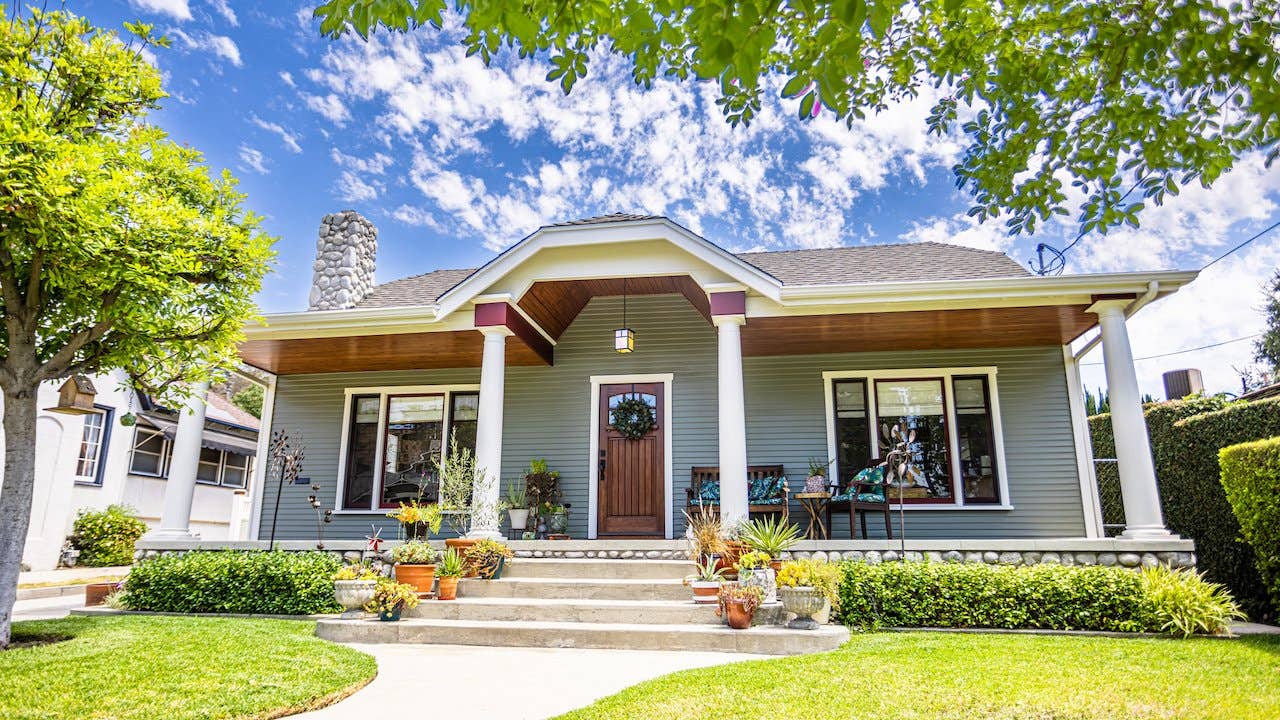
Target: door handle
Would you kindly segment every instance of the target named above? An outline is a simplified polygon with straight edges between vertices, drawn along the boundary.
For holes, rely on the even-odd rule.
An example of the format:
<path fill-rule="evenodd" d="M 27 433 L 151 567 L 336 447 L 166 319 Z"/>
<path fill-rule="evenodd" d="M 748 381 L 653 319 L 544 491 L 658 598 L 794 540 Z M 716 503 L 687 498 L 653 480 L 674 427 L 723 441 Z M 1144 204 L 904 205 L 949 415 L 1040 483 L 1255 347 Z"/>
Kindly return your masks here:
<path fill-rule="evenodd" d="M 605 480 L 606 458 L 606 450 L 602 449 L 599 452 L 598 469 L 599 467 L 598 479 L 601 483 Z"/>

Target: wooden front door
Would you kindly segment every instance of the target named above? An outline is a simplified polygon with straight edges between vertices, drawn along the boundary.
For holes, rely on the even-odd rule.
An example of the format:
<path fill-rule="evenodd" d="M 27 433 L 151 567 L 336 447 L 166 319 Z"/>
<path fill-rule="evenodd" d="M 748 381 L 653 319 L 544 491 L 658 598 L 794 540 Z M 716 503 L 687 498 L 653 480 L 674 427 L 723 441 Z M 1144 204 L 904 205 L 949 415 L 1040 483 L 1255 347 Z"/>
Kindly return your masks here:
<path fill-rule="evenodd" d="M 599 536 L 665 536 L 665 459 L 664 388 L 662 383 L 600 385 L 599 432 L 598 512 L 597 523 Z M 629 439 L 613 429 L 611 408 L 628 397 L 638 397 L 653 407 L 656 423 L 646 435 L 637 439 Z"/>

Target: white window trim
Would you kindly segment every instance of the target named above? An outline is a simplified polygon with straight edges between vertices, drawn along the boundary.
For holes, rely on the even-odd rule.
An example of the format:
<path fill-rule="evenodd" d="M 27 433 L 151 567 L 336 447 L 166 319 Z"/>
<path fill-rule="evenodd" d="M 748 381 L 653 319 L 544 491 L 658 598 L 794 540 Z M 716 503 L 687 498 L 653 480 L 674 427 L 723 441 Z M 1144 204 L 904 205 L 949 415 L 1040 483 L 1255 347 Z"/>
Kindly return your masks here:
<path fill-rule="evenodd" d="M 453 420 L 451 410 L 452 397 L 454 393 L 478 393 L 481 387 L 477 384 L 450 384 L 446 385 L 422 385 L 350 387 L 344 389 L 342 422 L 334 503 L 334 514 L 359 515 L 386 515 L 388 509 L 373 507 L 377 502 L 379 495 L 377 483 L 381 481 L 380 477 L 375 477 L 371 495 L 369 509 L 343 509 L 342 502 L 345 492 L 345 481 L 347 474 L 347 458 L 353 395 L 379 395 L 378 431 L 374 462 L 374 468 L 381 468 L 384 457 L 388 398 L 393 395 L 440 394 L 445 397 L 443 432 L 443 438 L 448 438 Z M 442 443 L 442 461 L 447 458 L 448 444 L 447 440 Z"/>
<path fill-rule="evenodd" d="M 94 412 L 85 415 L 86 419 L 90 415 L 96 415 L 101 418 L 102 423 L 99 427 L 97 450 L 93 467 L 93 472 L 88 475 L 79 475 L 79 468 L 84 441 L 84 427 L 82 423 L 80 443 L 77 445 L 74 480 L 75 484 L 92 487 L 102 487 L 105 483 L 105 470 L 103 466 L 110 436 L 111 410 L 96 406 Z"/>
<path fill-rule="evenodd" d="M 164 479 L 167 478 L 168 465 L 171 458 L 171 442 L 162 431 L 136 427 L 130 448 L 129 461 L 126 474 L 141 477 Z M 138 433 L 144 431 L 150 434 L 160 436 L 162 441 L 158 466 L 159 473 L 153 473 L 134 470 L 133 465 L 134 456 L 138 445 Z"/>
<path fill-rule="evenodd" d="M 600 389 L 601 385 L 636 383 L 661 383 L 664 387 L 664 479 L 665 539 L 673 539 L 673 430 L 672 426 L 673 408 L 672 388 L 674 377 L 672 373 L 659 374 L 605 375 L 590 377 L 589 439 L 588 468 L 588 539 L 597 539 L 597 529 L 599 429 L 600 415 Z"/>
<path fill-rule="evenodd" d="M 835 430 L 833 380 L 860 379 L 867 381 L 867 402 L 872 458 L 879 458 L 879 445 L 877 433 L 878 417 L 873 381 L 904 379 L 942 378 L 948 414 L 946 421 L 948 435 L 950 468 L 955 489 L 954 503 L 891 503 L 890 508 L 896 510 L 902 508 L 911 511 L 1006 511 L 1014 509 L 1009 492 L 996 366 L 980 367 L 915 368 L 848 371 L 824 371 L 822 375 L 828 458 L 832 459 L 832 472 L 834 477 L 839 477 Z M 958 434 L 953 393 L 953 380 L 954 376 L 986 376 L 990 398 L 998 480 L 1001 503 L 965 505 L 963 486 L 955 481 L 960 477 L 958 445 Z"/>
<path fill-rule="evenodd" d="M 1070 345 L 1063 345 L 1064 367 L 1078 470 L 1085 534 L 1089 538 L 1099 538 L 1105 536 L 1096 471 L 1080 374 L 1079 361 L 1075 356 Z"/>
<path fill-rule="evenodd" d="M 217 465 L 217 477 L 216 481 L 201 480 L 197 475 L 196 484 L 208 487 L 223 487 L 234 490 L 246 490 L 253 464 L 254 457 L 241 453 L 235 453 L 224 450 L 218 450 L 219 458 Z M 244 476 L 245 483 L 241 485 L 226 484 L 227 457 L 234 454 L 246 458 L 246 464 L 244 468 Z M 206 463 L 198 460 L 198 465 Z M 210 449 L 202 447 L 201 450 Z"/>

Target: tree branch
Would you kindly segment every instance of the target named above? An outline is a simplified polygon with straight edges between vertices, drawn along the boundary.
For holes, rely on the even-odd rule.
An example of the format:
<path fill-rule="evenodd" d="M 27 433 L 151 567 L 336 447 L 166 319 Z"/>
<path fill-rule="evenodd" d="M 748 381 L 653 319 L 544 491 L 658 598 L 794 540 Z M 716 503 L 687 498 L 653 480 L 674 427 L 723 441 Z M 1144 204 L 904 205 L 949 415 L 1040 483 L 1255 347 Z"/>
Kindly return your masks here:
<path fill-rule="evenodd" d="M 91 326 L 77 332 L 70 337 L 60 350 L 41 366 L 37 374 L 39 380 L 45 380 L 64 377 L 68 374 L 67 370 L 75 356 L 84 346 L 101 338 L 111 329 L 114 323 L 112 319 L 104 317 Z M 103 314 L 113 306 L 119 296 L 119 290 L 113 290 L 105 295 L 101 308 Z"/>

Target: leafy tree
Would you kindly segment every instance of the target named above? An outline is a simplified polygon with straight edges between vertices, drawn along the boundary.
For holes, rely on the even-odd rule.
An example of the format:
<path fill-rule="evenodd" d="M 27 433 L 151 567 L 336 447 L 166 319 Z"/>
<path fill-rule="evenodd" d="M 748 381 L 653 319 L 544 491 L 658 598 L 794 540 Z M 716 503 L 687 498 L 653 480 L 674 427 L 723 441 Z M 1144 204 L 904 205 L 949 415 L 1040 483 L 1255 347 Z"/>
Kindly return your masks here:
<path fill-rule="evenodd" d="M 688 0 L 681 2 L 527 0 L 517 3 L 432 0 L 328 0 L 314 11 L 326 36 L 442 26 L 448 4 L 461 16 L 466 50 L 489 63 L 505 45 L 523 57 L 548 56 L 553 68 L 546 77 L 568 91 L 587 73 L 593 50 L 621 54 L 632 62 L 634 82 L 647 86 L 660 76 L 719 82 L 719 105 L 731 123 L 750 123 L 767 93 L 798 98 L 801 119 L 827 112 L 850 122 L 931 87 L 943 88 L 928 120 L 928 130 L 942 135 L 958 124 L 970 142 L 955 170 L 957 183 L 974 194 L 972 214 L 983 220 L 1005 215 L 1011 233 L 1033 232 L 1037 224 L 1077 207 L 1081 232 L 1136 224 L 1146 202 L 1160 203 L 1192 180 L 1209 186 L 1244 153 L 1263 150 L 1274 161 L 1280 136 L 1280 48 L 1274 41 L 1279 0 L 1220 3 L 1215 0 L 914 0 Z"/>
<path fill-rule="evenodd" d="M 255 416 L 260 418 L 265 394 L 262 386 L 255 384 L 250 384 L 234 394 L 231 401 L 237 406 Z"/>
<path fill-rule="evenodd" d="M 189 382 L 208 378 L 216 369 L 234 366 L 242 325 L 257 314 L 253 298 L 269 265 L 271 239 L 257 230 L 261 219 L 243 210 L 234 179 L 226 172 L 211 178 L 200 153 L 170 141 L 162 131 L 143 122 L 163 96 L 160 73 L 140 56 L 146 44 L 167 45 L 144 25 L 126 25 L 136 38 L 128 42 L 67 12 L 16 11 L 0 20 L 0 316 L 0 388 L 3 392 L 4 465 L 0 501 L 0 648 L 7 646 L 18 571 L 31 512 L 38 388 L 42 383 L 110 368 L 124 368 L 140 390 L 162 397 L 180 397 Z"/>
<path fill-rule="evenodd" d="M 1254 343 L 1255 359 L 1259 362 L 1268 365 L 1273 374 L 1280 374 L 1280 270 L 1277 270 L 1264 288 L 1266 301 L 1263 308 L 1267 318 L 1267 329 L 1261 337 Z"/>

